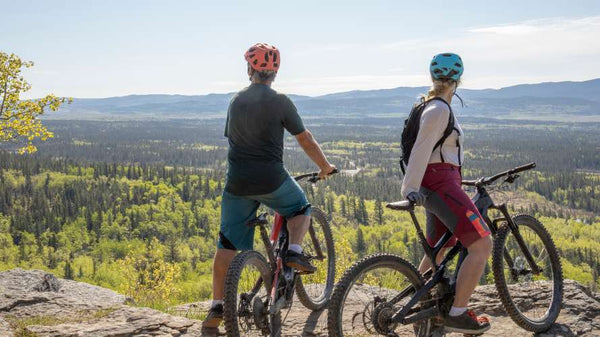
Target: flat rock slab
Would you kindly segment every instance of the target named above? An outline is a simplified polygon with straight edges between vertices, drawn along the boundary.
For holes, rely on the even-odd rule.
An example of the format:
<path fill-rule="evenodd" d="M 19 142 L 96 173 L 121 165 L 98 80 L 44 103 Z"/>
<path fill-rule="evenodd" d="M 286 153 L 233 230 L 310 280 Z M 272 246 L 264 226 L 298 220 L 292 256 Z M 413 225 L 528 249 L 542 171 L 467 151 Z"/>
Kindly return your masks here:
<path fill-rule="evenodd" d="M 169 311 L 172 315 L 147 308 L 132 307 L 125 305 L 127 298 L 113 291 L 79 282 L 58 279 L 44 271 L 16 269 L 0 273 L 0 337 L 14 337 L 14 332 L 10 331 L 9 320 L 37 317 L 51 317 L 57 321 L 53 324 L 28 326 L 26 330 L 39 336 L 126 337 L 133 336 L 141 337 L 158 336 L 200 336 L 200 322 L 179 316 L 198 317 L 208 310 L 209 302 L 197 302 L 174 307 Z M 564 294 L 564 305 L 557 323 L 546 334 L 537 335 L 541 337 L 556 336 L 600 336 L 600 296 L 574 281 L 565 281 Z M 492 328 L 485 336 L 533 336 L 533 334 L 520 328 L 506 315 L 493 285 L 478 287 L 471 301 L 472 307 L 479 313 L 485 313 L 491 317 Z M 327 311 L 310 312 L 296 300 L 285 321 L 282 336 L 327 336 Z M 548 300 L 544 291 L 525 289 L 521 292 L 515 291 L 515 300 L 522 304 Z M 462 337 L 458 333 L 447 336 Z M 349 309 L 353 305 L 348 303 Z M 412 336 L 412 332 L 405 335 Z"/>
<path fill-rule="evenodd" d="M 194 336 L 186 331 L 198 322 L 181 317 L 172 316 L 152 309 L 146 308 L 122 307 L 102 318 L 85 322 L 60 324 L 55 326 L 30 326 L 26 329 L 40 337 L 61 336 L 82 336 L 97 337 L 120 336 Z"/>
<path fill-rule="evenodd" d="M 0 273 L 0 337 L 13 337 L 14 333 L 10 329 L 9 320 L 18 320 L 32 318 L 51 318 L 56 323 L 47 325 L 29 325 L 26 330 L 39 336 L 82 336 L 99 337 L 142 336 L 200 336 L 200 322 L 163 313 L 159 311 L 147 308 L 130 307 L 124 304 L 128 301 L 127 297 L 110 290 L 80 282 L 58 279 L 51 274 L 38 270 L 24 270 L 19 268 Z"/>

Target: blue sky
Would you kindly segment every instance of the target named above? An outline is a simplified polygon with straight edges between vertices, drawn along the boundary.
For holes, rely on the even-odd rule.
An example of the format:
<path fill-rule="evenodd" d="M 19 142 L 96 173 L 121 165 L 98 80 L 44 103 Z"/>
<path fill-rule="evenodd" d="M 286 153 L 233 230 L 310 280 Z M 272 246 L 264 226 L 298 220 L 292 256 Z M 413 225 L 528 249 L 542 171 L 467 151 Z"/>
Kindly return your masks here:
<path fill-rule="evenodd" d="M 584 80 L 600 77 L 600 1 L 349 1 L 28 1 L 0 0 L 3 15 L 0 21 L 0 49 L 35 62 L 35 67 L 24 74 L 34 87 L 26 96 L 35 97 L 48 93 L 76 97 L 101 97 L 151 93 L 196 94 L 234 91 L 246 85 L 244 50 L 255 42 L 266 42 L 276 45 L 282 51 L 282 66 L 274 87 L 284 92 L 313 95 L 356 89 L 368 89 L 428 85 L 427 64 L 436 52 L 454 51 L 460 54 L 465 62 L 464 86 L 470 88 L 496 88 L 513 84 L 568 80 Z"/>

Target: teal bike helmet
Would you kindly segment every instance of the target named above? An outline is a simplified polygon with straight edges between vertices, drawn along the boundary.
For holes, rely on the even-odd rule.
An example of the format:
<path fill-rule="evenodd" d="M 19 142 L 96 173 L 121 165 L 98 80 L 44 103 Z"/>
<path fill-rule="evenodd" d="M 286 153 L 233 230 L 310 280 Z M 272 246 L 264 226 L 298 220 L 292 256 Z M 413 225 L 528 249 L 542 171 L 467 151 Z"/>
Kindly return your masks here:
<path fill-rule="evenodd" d="M 442 53 L 434 56 L 430 64 L 430 73 L 433 79 L 438 80 L 451 80 L 458 81 L 463 73 L 464 69 L 462 60 L 459 55 L 452 53 Z"/>

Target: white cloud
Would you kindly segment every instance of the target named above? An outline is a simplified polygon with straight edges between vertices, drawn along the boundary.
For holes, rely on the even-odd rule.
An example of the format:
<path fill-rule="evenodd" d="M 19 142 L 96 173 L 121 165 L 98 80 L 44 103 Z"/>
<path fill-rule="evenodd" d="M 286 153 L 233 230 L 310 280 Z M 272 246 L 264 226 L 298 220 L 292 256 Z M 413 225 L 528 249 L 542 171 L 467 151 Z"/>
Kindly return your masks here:
<path fill-rule="evenodd" d="M 465 62 L 465 74 L 463 80 L 465 87 L 476 88 L 495 88 L 524 83 L 535 83 L 547 81 L 584 80 L 600 77 L 600 69 L 598 61 L 600 57 L 600 16 L 579 18 L 550 18 L 518 22 L 510 24 L 467 28 L 461 33 L 451 36 L 447 35 L 431 39 L 408 39 L 369 47 L 372 53 L 380 55 L 378 67 L 372 69 L 374 76 L 349 76 L 332 78 L 314 79 L 313 83 L 320 83 L 317 87 L 325 92 L 369 88 L 382 88 L 429 84 L 426 67 L 428 58 L 439 52 L 451 51 L 460 54 Z M 296 83 L 290 80 L 289 85 L 290 91 L 294 91 Z"/>

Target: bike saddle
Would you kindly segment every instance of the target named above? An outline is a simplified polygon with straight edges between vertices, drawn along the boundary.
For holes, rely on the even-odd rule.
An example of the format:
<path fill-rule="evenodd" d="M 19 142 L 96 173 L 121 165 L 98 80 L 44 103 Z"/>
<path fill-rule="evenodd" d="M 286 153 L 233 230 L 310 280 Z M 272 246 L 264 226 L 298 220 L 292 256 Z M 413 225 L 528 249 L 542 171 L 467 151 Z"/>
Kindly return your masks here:
<path fill-rule="evenodd" d="M 414 209 L 414 206 L 410 201 L 406 200 L 402 200 L 404 201 L 399 201 L 390 203 L 385 206 L 388 208 L 394 210 L 399 210 L 410 211 Z"/>
<path fill-rule="evenodd" d="M 266 211 L 265 213 L 260 214 L 259 216 L 249 221 L 246 225 L 250 227 L 254 227 L 259 226 L 266 225 L 269 223 L 266 217 L 267 215 Z"/>

